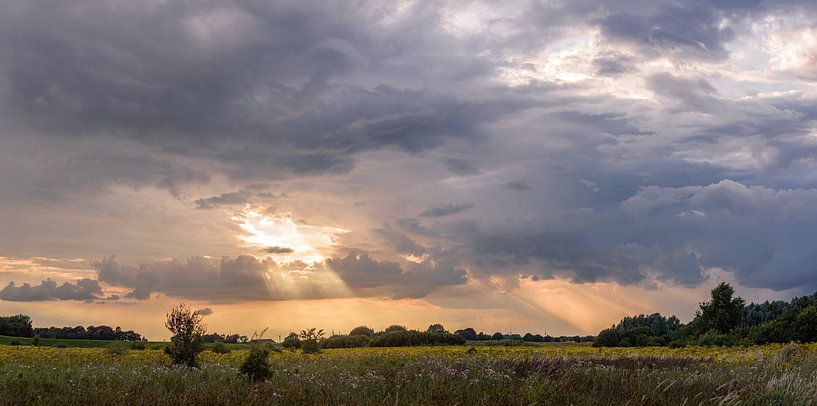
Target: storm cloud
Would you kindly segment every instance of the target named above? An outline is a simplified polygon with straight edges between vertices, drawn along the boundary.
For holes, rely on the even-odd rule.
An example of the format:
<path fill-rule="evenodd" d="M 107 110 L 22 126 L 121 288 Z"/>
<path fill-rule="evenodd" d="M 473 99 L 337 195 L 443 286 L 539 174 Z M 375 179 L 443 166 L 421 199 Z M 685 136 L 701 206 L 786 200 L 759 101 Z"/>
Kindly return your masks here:
<path fill-rule="evenodd" d="M 817 102 L 814 30 L 817 8 L 808 1 L 529 1 L 357 2 L 247 0 L 183 2 L 0 0 L 0 183 L 0 256 L 105 259 L 95 263 L 96 279 L 39 280 L 61 274 L 6 274 L 0 300 L 100 300 L 108 288 L 128 290 L 128 300 L 146 300 L 157 295 L 216 302 L 359 297 L 419 298 L 502 279 L 510 287 L 523 278 L 648 285 L 657 281 L 684 287 L 700 286 L 714 269 L 729 272 L 741 285 L 782 290 L 817 290 L 814 250 L 817 178 Z"/>

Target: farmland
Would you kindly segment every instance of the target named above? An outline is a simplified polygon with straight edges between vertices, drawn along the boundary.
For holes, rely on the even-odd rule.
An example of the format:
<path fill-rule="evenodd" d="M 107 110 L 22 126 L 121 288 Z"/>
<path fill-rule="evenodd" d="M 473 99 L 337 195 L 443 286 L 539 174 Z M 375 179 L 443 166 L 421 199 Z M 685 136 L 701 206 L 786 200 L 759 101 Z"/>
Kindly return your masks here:
<path fill-rule="evenodd" d="M 224 355 L 205 350 L 200 356 L 201 368 L 173 367 L 162 350 L 150 349 L 116 353 L 105 348 L 45 347 L 0 345 L 0 401 L 4 404 L 300 404 L 574 404 L 813 404 L 817 394 L 817 345 L 775 344 L 747 347 L 692 347 L 598 348 L 576 344 L 549 344 L 532 346 L 479 346 L 386 348 L 328 349 L 319 354 L 303 354 L 299 351 L 273 351 L 270 356 L 272 376 L 264 382 L 252 382 L 237 371 L 248 351 L 237 348 Z"/>

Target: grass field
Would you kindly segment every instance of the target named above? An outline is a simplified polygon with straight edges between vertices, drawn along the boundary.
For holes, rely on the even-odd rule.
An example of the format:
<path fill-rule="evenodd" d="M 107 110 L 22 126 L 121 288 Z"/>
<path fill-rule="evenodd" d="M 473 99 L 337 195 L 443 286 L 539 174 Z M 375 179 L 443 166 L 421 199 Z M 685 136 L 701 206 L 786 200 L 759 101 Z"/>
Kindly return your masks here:
<path fill-rule="evenodd" d="M 67 348 L 0 345 L 0 403 L 5 404 L 348 404 L 424 404 L 469 405 L 518 404 L 817 404 L 817 345 L 769 345 L 744 348 L 690 347 L 679 349 L 656 347 L 635 349 L 613 348 L 600 349 L 578 344 L 553 344 L 536 346 L 502 347 L 483 346 L 337 349 L 310 356 L 288 350 L 270 355 L 274 373 L 269 381 L 252 383 L 237 371 L 247 352 L 239 349 L 221 355 L 208 351 L 201 353 L 201 369 L 171 368 L 167 357 L 161 350 L 136 350 L 117 355 L 102 348 Z"/>

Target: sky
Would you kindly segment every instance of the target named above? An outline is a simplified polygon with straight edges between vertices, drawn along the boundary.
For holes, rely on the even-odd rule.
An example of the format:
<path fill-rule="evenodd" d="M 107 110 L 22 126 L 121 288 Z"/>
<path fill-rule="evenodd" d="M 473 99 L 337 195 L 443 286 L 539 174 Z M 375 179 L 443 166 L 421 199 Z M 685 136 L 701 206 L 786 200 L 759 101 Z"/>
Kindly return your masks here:
<path fill-rule="evenodd" d="M 273 338 L 309 326 L 342 333 L 360 324 L 380 329 L 395 323 L 421 329 L 439 321 L 449 328 L 559 335 L 592 334 L 627 315 L 658 312 L 688 321 L 715 283 L 729 281 L 746 300 L 785 299 L 817 291 L 817 4 L 804 0 L 345 1 L 204 0 L 90 1 L 0 0 L 0 314 L 29 313 L 37 326 L 106 324 L 135 330 L 152 339 L 165 339 L 164 314 L 181 301 L 204 311 L 208 331 L 248 334 L 268 327 Z"/>

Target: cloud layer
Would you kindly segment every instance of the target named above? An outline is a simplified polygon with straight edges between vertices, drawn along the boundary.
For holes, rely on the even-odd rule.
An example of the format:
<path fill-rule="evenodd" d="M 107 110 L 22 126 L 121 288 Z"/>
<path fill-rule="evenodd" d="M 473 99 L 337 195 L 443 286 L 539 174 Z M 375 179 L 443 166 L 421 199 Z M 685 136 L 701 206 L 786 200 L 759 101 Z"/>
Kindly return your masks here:
<path fill-rule="evenodd" d="M 478 284 L 511 291 L 523 280 L 564 278 L 576 283 L 605 282 L 648 287 L 657 282 L 689 287 L 701 285 L 712 270 L 725 270 L 744 286 L 807 291 L 817 289 L 813 250 L 817 175 L 816 6 L 806 1 L 510 1 L 311 2 L 248 0 L 144 3 L 84 1 L 4 0 L 0 22 L 0 156 L 0 222 L 0 256 L 105 259 L 97 264 L 97 280 L 66 273 L 3 275 L 2 300 L 99 300 L 105 289 L 127 289 L 128 299 L 143 300 L 159 295 L 214 302 L 339 297 L 415 298 L 470 289 Z M 309 254 L 315 263 L 296 263 L 297 256 Z"/>

